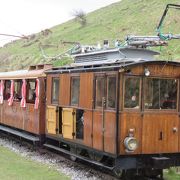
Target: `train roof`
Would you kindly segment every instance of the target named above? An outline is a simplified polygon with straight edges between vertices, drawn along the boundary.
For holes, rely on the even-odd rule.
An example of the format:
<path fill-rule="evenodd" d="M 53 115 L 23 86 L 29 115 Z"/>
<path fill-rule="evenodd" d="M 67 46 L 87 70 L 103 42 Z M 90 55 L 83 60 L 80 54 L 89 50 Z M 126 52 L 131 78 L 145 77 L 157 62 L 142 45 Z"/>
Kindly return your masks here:
<path fill-rule="evenodd" d="M 47 74 L 60 73 L 65 73 L 95 71 L 112 71 L 118 69 L 124 68 L 125 67 L 136 66 L 141 64 L 152 63 L 157 63 L 161 64 L 165 63 L 177 65 L 180 65 L 180 63 L 175 61 L 165 61 L 155 60 L 155 55 L 159 55 L 159 53 L 155 51 L 150 50 L 141 48 L 134 48 L 125 47 L 121 48 L 107 49 L 78 54 L 73 55 L 74 59 L 74 63 L 73 63 L 69 65 L 59 67 L 55 67 L 50 70 L 46 71 Z"/>
<path fill-rule="evenodd" d="M 135 59 L 121 59 L 119 60 L 106 62 L 92 63 L 81 63 L 83 64 L 72 63 L 71 65 L 67 66 L 52 68 L 52 69 L 45 72 L 47 74 L 66 73 L 72 73 L 96 71 L 110 71 L 122 69 L 126 69 L 131 67 L 134 66 L 150 64 L 166 64 L 166 65 L 170 64 L 176 66 L 180 66 L 180 62 L 176 61 L 155 60 L 151 60 Z"/>
<path fill-rule="evenodd" d="M 46 76 L 45 71 L 51 69 L 52 67 L 52 65 L 50 64 L 40 64 L 38 65 L 34 65 L 29 67 L 29 69 L 25 70 L 21 70 L 6 72 L 1 72 L 0 75 L 0 79 L 32 79 L 40 77 L 44 77 Z"/>

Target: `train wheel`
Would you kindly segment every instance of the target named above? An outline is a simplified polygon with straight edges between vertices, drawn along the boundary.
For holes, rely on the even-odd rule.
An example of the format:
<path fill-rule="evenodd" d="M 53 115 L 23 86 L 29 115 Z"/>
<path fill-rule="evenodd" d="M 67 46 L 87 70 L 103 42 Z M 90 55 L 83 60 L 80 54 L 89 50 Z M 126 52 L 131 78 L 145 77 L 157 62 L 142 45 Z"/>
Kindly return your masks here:
<path fill-rule="evenodd" d="M 72 155 L 70 155 L 70 159 L 75 162 L 77 159 L 77 157 L 72 154 L 77 154 L 76 153 L 76 148 L 72 147 L 70 147 L 70 153 L 71 151 Z"/>
<path fill-rule="evenodd" d="M 119 179 L 120 178 L 124 178 L 125 177 L 124 174 L 125 176 L 125 171 L 117 167 L 116 166 L 113 170 L 113 172 L 114 176 L 118 178 Z"/>
<path fill-rule="evenodd" d="M 103 160 L 103 155 L 99 153 L 92 152 L 88 152 L 88 154 L 91 160 L 98 161 L 99 162 Z"/>
<path fill-rule="evenodd" d="M 154 178 L 158 178 L 158 177 L 162 179 L 163 179 L 163 169 L 157 169 L 149 168 L 144 170 L 144 175 L 147 177 Z"/>
<path fill-rule="evenodd" d="M 77 159 L 78 158 L 72 155 L 70 155 L 70 159 L 75 162 Z"/>

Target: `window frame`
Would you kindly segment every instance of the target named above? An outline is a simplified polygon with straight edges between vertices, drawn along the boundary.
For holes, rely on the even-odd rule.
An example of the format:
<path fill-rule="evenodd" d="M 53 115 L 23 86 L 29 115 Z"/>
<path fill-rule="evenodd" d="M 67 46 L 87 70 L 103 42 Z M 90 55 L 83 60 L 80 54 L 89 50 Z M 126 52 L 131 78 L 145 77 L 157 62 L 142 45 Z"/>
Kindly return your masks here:
<path fill-rule="evenodd" d="M 111 111 L 115 111 L 117 107 L 117 92 L 118 86 L 117 88 L 118 84 L 118 72 L 109 72 L 105 73 L 97 73 L 95 74 L 94 85 L 94 109 L 102 109 L 102 104 L 101 106 L 97 106 L 96 104 L 97 90 L 97 86 L 96 82 L 97 78 L 104 78 L 105 80 L 104 89 L 105 87 L 104 91 L 106 100 L 106 104 L 104 108 L 107 112 L 108 110 Z M 108 107 L 108 78 L 110 78 L 111 77 L 115 77 L 116 79 L 115 92 L 116 90 L 115 95 L 115 106 L 114 108 Z"/>
<path fill-rule="evenodd" d="M 95 109 L 102 109 L 102 104 L 101 106 L 97 106 L 96 102 L 98 101 L 96 101 L 97 95 L 97 85 L 96 80 L 99 78 L 104 78 L 105 84 L 104 85 L 104 89 L 105 99 L 106 97 L 106 93 L 107 95 L 106 91 L 107 87 L 106 86 L 107 82 L 106 84 L 106 75 L 104 74 L 96 74 L 95 79 L 94 88 L 95 86 L 94 91 L 94 97 L 95 95 L 94 100 L 94 105 Z"/>
<path fill-rule="evenodd" d="M 117 107 L 117 90 L 118 82 L 118 78 L 117 74 L 107 74 L 106 83 L 106 90 L 107 88 L 106 93 L 106 109 L 109 110 L 115 110 Z M 109 83 L 108 78 L 110 78 L 113 77 L 116 79 L 115 90 L 115 107 L 109 107 L 108 104 L 108 89 Z"/>
<path fill-rule="evenodd" d="M 143 79 L 143 83 L 145 87 L 145 80 L 148 79 L 163 79 L 167 80 L 168 79 L 173 80 L 177 80 L 177 95 L 176 104 L 176 108 L 174 109 L 159 109 L 161 108 L 157 109 L 149 109 L 145 108 L 145 89 L 143 89 L 143 103 L 142 101 L 143 110 L 147 112 L 153 112 L 151 111 L 159 112 L 157 111 L 161 112 L 165 111 L 166 112 L 178 112 L 179 110 L 179 104 L 180 96 L 179 94 L 180 90 L 179 92 L 180 88 L 180 82 L 178 77 L 164 77 L 158 76 L 160 77 L 154 76 L 150 77 L 146 77 Z"/>
<path fill-rule="evenodd" d="M 35 88 L 34 91 L 36 90 L 36 79 L 26 79 L 26 103 L 29 103 L 29 104 L 35 104 L 35 99 L 34 100 L 30 100 L 28 97 L 29 97 L 29 89 L 27 85 L 29 83 L 29 81 L 34 81 L 35 84 Z M 34 92 L 35 93 L 35 92 Z"/>
<path fill-rule="evenodd" d="M 72 106 L 75 107 L 73 106 L 78 107 L 79 106 L 80 98 L 80 75 L 78 74 L 73 74 L 70 78 L 70 106 Z M 73 79 L 79 79 L 79 89 L 78 100 L 77 104 L 73 104 L 72 101 L 72 93 L 73 95 L 72 90 L 73 90 L 72 85 Z"/>
<path fill-rule="evenodd" d="M 4 83 L 4 88 L 3 97 L 6 102 L 10 97 L 10 90 L 11 84 L 11 80 L 6 79 L 8 80 L 6 80 L 5 78 Z M 6 97 L 7 83 L 8 82 L 10 82 L 9 93 L 9 97 L 7 99 Z"/>
<path fill-rule="evenodd" d="M 52 77 L 51 86 L 51 104 L 59 105 L 57 104 L 59 104 L 60 90 L 60 78 L 58 77 Z M 56 100 L 53 99 L 53 90 L 54 84 L 54 80 L 58 80 L 58 86 L 59 84 L 58 89 L 58 99 Z"/>
<path fill-rule="evenodd" d="M 123 101 L 123 105 L 122 103 L 123 110 L 132 111 L 141 111 L 142 107 L 142 103 L 141 105 L 142 99 L 142 95 L 141 97 L 142 93 L 142 76 L 130 75 L 124 75 L 123 80 L 123 99 L 122 97 Z M 139 108 L 126 108 L 125 105 L 125 87 L 126 89 L 125 84 L 127 78 L 134 78 L 139 79 L 139 102 L 138 100 L 139 104 Z"/>
<path fill-rule="evenodd" d="M 22 79 L 13 79 L 14 83 L 14 92 L 13 97 L 14 95 L 13 100 L 15 102 L 21 102 L 21 101 L 22 97 L 22 84 L 23 84 Z M 21 97 L 20 99 L 16 98 L 15 97 L 16 93 L 15 89 L 16 85 L 17 82 L 17 90 L 21 91 L 20 92 L 20 96 L 19 96 L 19 93 L 18 96 L 20 97 Z M 20 86 L 19 84 L 20 87 L 18 87 L 18 83 L 20 83 Z M 18 89 L 19 88 L 21 89 Z"/>

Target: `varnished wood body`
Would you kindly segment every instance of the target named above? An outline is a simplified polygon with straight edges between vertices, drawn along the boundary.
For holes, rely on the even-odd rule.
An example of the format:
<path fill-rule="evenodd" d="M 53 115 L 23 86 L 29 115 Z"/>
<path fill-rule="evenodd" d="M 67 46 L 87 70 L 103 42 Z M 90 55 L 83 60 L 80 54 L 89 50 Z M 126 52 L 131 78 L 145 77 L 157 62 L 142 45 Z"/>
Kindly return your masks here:
<path fill-rule="evenodd" d="M 180 119 L 179 114 L 179 90 L 178 93 L 178 106 L 177 110 L 152 110 L 144 109 L 143 103 L 141 103 L 141 107 L 137 110 L 133 110 L 123 109 L 123 102 L 121 99 L 120 102 L 121 110 L 119 118 L 119 132 L 120 154 L 148 154 L 171 153 L 176 153 L 180 152 L 180 134 L 179 123 Z M 145 65 L 133 66 L 128 69 L 131 71 L 130 76 L 136 76 L 141 77 L 141 81 L 143 82 L 143 78 L 145 78 L 144 73 L 144 69 L 147 68 L 151 73 L 149 77 L 162 78 L 174 78 L 179 79 L 180 75 L 180 67 L 171 65 L 163 64 L 158 64 L 154 63 L 149 65 L 147 64 Z M 128 134 L 129 129 L 135 129 L 134 135 L 138 140 L 138 149 L 131 153 L 126 153 L 123 141 Z M 124 73 L 121 78 L 123 82 L 125 80 L 122 78 L 130 74 Z M 163 140 L 158 139 L 162 132 Z M 173 128 L 177 128 L 178 132 L 173 132 Z M 121 83 L 120 89 L 123 90 L 123 83 Z M 143 92 L 141 97 L 143 102 Z M 143 84 L 141 88 L 143 90 Z M 123 93 L 120 94 L 123 95 Z"/>
<path fill-rule="evenodd" d="M 178 104 L 176 110 L 149 110 L 144 108 L 143 102 L 144 98 L 143 85 L 145 77 L 144 70 L 146 67 L 151 72 L 149 77 L 162 78 L 175 78 L 179 80 L 180 76 L 180 66 L 158 62 L 149 63 L 136 64 L 125 67 L 124 70 L 120 69 L 115 71 L 107 72 L 103 71 L 99 72 L 79 72 L 75 74 L 69 73 L 59 74 L 60 81 L 59 102 L 56 106 L 62 107 L 72 107 L 76 109 L 84 110 L 84 138 L 81 142 L 84 145 L 90 148 L 107 153 L 115 155 L 131 155 L 150 154 L 173 153 L 180 153 L 180 119 L 179 115 L 180 111 L 179 104 L 179 89 L 178 92 Z M 119 74 L 119 79 L 117 78 L 118 83 L 117 89 L 119 96 L 116 103 L 119 105 L 114 109 L 104 109 L 95 107 L 95 78 L 99 76 L 106 76 L 106 74 Z M 130 109 L 124 108 L 124 81 L 126 76 L 140 77 L 140 107 L 137 109 Z M 75 106 L 71 106 L 70 102 L 71 94 L 71 77 L 75 75 L 80 77 L 80 91 L 79 104 Z M 130 130 L 133 130 L 133 136 L 138 140 L 138 148 L 133 152 L 127 152 L 124 145 L 124 140 L 128 135 Z M 52 74 L 47 74 L 47 92 L 48 104 L 51 104 L 50 98 L 50 91 L 51 85 L 49 85 L 53 76 Z M 163 140 L 158 140 L 161 131 L 163 135 Z M 173 132 L 173 128 L 177 128 L 178 132 Z M 73 142 L 78 144 L 80 142 L 74 139 Z"/>
<path fill-rule="evenodd" d="M 45 104 L 46 100 L 45 95 L 46 95 L 45 90 L 45 78 L 39 78 L 40 82 L 40 88 L 39 103 L 39 107 L 38 109 L 34 109 L 34 104 L 32 103 L 26 103 L 26 107 L 24 108 L 20 107 L 20 102 L 18 102 L 14 101 L 12 106 L 9 106 L 7 100 L 4 100 L 3 104 L 0 105 L 0 123 L 8 126 L 22 130 L 38 135 L 44 135 L 45 133 Z"/>

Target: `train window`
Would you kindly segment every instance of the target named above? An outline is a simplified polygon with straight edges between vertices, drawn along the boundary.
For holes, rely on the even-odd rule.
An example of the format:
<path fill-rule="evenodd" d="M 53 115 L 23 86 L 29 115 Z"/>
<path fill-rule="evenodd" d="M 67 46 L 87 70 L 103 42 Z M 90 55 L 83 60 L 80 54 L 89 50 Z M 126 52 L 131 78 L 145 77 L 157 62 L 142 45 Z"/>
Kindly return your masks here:
<path fill-rule="evenodd" d="M 36 83 L 35 79 L 31 79 L 33 80 L 27 80 L 27 102 L 30 103 L 34 103 L 35 101 L 36 95 L 35 90 L 36 86 L 35 88 L 36 84 Z"/>
<path fill-rule="evenodd" d="M 96 107 L 102 107 L 102 99 L 105 98 L 105 77 L 97 77 L 96 80 Z"/>
<path fill-rule="evenodd" d="M 15 80 L 14 83 L 14 100 L 16 101 L 20 101 L 22 98 L 21 92 L 22 80 Z"/>
<path fill-rule="evenodd" d="M 140 102 L 139 98 L 140 92 L 140 78 L 134 77 L 126 77 L 125 80 L 125 85 L 124 102 L 124 108 L 139 108 L 140 106 Z"/>
<path fill-rule="evenodd" d="M 116 77 L 110 76 L 111 77 L 107 77 L 107 83 L 108 81 L 107 86 L 107 108 L 115 108 L 116 104 Z"/>
<path fill-rule="evenodd" d="M 52 81 L 52 103 L 58 103 L 59 97 L 59 78 L 53 78 Z"/>
<path fill-rule="evenodd" d="M 11 81 L 10 80 L 6 80 L 5 82 L 4 95 L 4 100 L 8 100 L 10 97 L 10 91 Z"/>
<path fill-rule="evenodd" d="M 79 99 L 80 85 L 80 78 L 78 77 L 72 77 L 71 80 L 71 105 L 78 105 L 79 103 Z"/>
<path fill-rule="evenodd" d="M 146 80 L 145 78 L 144 96 L 144 105 L 145 109 L 176 109 L 177 107 L 177 86 L 178 80 L 174 79 L 165 79 L 151 78 L 147 78 Z"/>

